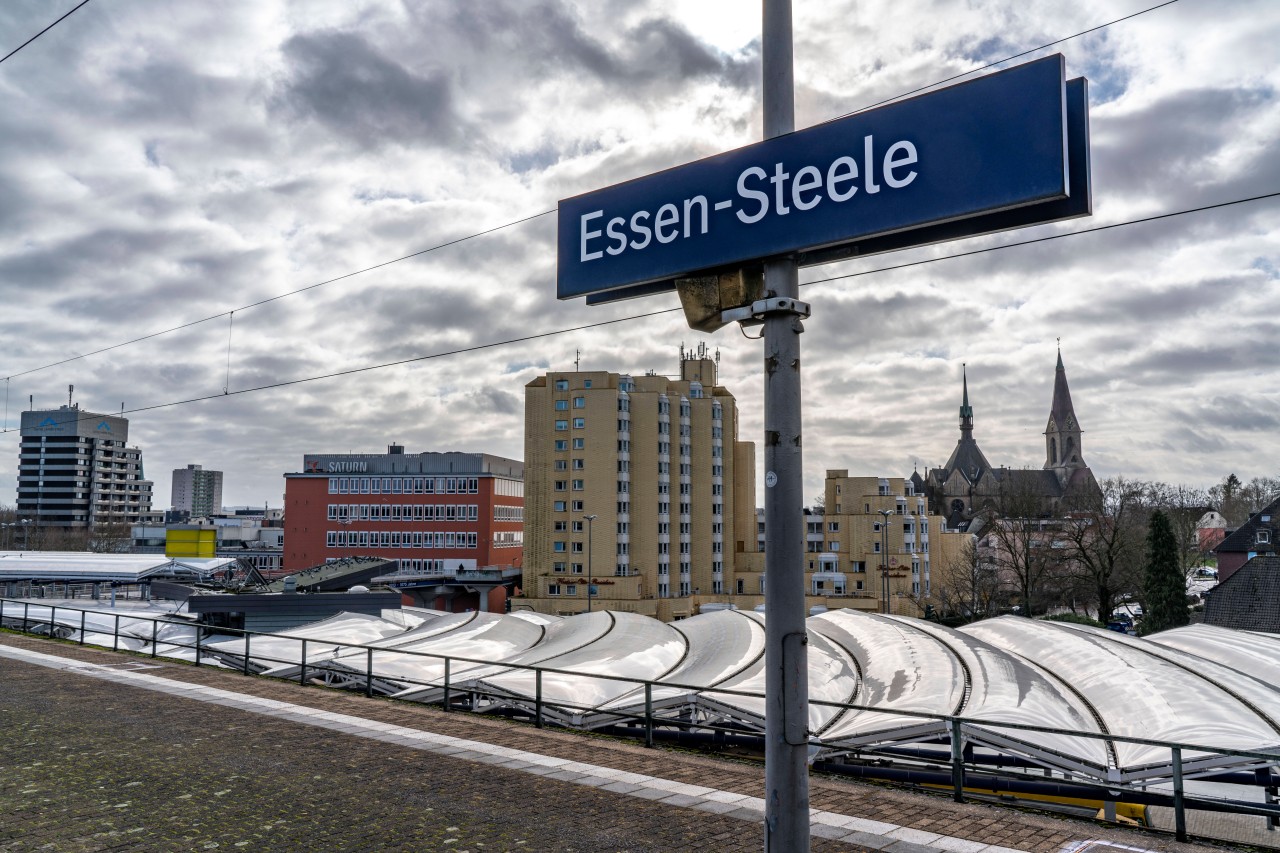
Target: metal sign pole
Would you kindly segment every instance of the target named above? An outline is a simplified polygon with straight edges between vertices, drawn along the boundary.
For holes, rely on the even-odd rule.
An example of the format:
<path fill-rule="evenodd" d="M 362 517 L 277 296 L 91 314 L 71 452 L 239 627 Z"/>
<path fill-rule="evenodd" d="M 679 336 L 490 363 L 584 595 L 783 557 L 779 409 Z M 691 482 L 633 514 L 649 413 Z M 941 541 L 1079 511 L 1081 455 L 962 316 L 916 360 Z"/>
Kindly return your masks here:
<path fill-rule="evenodd" d="M 765 556 L 766 580 L 766 775 L 765 853 L 802 853 L 809 850 L 809 788 L 807 770 L 808 689 L 802 556 L 804 552 L 800 360 L 801 316 L 790 310 L 768 312 L 764 321 L 765 516 L 768 545 Z M 764 137 L 768 139 L 794 132 L 794 101 L 791 0 L 763 0 L 762 43 Z M 798 269 L 793 257 L 765 262 L 765 298 L 792 301 L 798 298 Z"/>

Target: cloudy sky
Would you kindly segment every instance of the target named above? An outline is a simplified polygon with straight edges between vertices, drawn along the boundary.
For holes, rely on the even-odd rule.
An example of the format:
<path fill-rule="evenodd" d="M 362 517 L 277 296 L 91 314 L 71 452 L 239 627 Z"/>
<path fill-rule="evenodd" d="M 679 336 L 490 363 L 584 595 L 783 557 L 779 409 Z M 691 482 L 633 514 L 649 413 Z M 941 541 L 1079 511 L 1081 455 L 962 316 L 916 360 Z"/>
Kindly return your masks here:
<path fill-rule="evenodd" d="M 675 374 L 680 344 L 719 349 L 723 381 L 742 402 L 741 438 L 761 437 L 761 346 L 729 327 L 709 337 L 690 332 L 678 312 L 327 379 L 162 408 L 167 404 L 671 309 L 674 296 L 595 307 L 555 300 L 555 216 L 556 200 L 759 140 L 759 0 L 219 0 L 94 0 L 0 66 L 0 356 L 9 431 L 0 435 L 0 505 L 15 500 L 19 411 L 65 402 L 68 383 L 90 411 L 135 410 L 130 429 L 165 508 L 171 469 L 193 463 L 226 471 L 225 503 L 280 505 L 284 472 L 300 470 L 304 452 L 379 452 L 392 440 L 412 451 L 456 449 L 522 457 L 523 385 L 547 369 L 591 369 Z M 945 461 L 956 441 L 961 367 L 966 361 L 978 440 L 993 464 L 1040 467 L 1058 337 L 1094 472 L 1206 486 L 1234 471 L 1243 479 L 1280 474 L 1280 199 L 1271 199 L 892 271 L 846 277 L 801 290 L 815 310 L 803 336 L 806 496 L 819 495 L 825 468 L 897 477 Z M 1183 0 L 1037 53 L 1064 52 L 1069 75 L 1090 78 L 1094 203 L 1092 218 L 802 271 L 803 282 L 1280 191 L 1280 5 L 1271 0 Z M 1159 0 L 795 0 L 797 127 L 805 127 L 1145 9 Z M 0 56 L 74 6 L 74 0 L 10 0 L 0 5 Z M 254 307 L 248 305 L 521 220 L 506 228 Z M 191 322 L 190 327 L 55 366 L 49 364 Z"/>

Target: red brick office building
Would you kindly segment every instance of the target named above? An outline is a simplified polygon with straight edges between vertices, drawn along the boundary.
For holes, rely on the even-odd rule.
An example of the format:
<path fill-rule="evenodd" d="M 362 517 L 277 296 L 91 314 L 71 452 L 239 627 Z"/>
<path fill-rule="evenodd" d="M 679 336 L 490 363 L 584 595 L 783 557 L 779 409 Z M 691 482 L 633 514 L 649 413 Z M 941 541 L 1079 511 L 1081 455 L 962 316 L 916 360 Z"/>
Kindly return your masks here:
<path fill-rule="evenodd" d="M 302 472 L 286 474 L 284 569 L 292 572 L 349 556 L 376 556 L 400 560 L 400 572 L 427 575 L 450 575 L 489 566 L 520 566 L 523 556 L 523 462 L 485 454 L 455 452 L 407 454 L 399 445 L 391 445 L 385 454 L 306 454 Z"/>

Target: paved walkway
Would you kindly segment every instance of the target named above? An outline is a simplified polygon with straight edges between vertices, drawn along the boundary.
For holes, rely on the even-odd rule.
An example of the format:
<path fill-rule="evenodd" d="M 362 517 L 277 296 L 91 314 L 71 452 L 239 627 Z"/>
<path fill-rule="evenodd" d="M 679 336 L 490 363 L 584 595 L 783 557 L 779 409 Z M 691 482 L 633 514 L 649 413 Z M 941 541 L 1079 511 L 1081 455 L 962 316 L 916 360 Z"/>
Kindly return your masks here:
<path fill-rule="evenodd" d="M 0 851 L 212 850 L 289 851 L 600 851 L 761 851 L 763 771 L 758 765 L 569 732 L 283 682 L 0 632 Z M 893 853 L 1116 853 L 1120 851 L 1204 852 L 1213 849 L 1154 835 L 816 776 L 811 781 L 813 852 L 883 850 Z"/>

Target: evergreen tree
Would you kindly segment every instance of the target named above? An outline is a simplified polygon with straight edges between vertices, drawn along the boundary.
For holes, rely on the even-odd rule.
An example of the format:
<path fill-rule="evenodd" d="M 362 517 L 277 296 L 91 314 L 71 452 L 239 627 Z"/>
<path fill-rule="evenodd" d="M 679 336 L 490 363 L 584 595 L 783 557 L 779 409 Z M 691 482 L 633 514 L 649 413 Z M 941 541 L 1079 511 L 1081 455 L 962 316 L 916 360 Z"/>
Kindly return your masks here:
<path fill-rule="evenodd" d="M 1186 582 L 1178 556 L 1176 539 L 1168 516 L 1161 510 L 1152 514 L 1147 533 L 1147 556 L 1143 586 L 1145 603 L 1140 633 L 1145 635 L 1188 624 L 1189 616 L 1186 604 Z"/>

